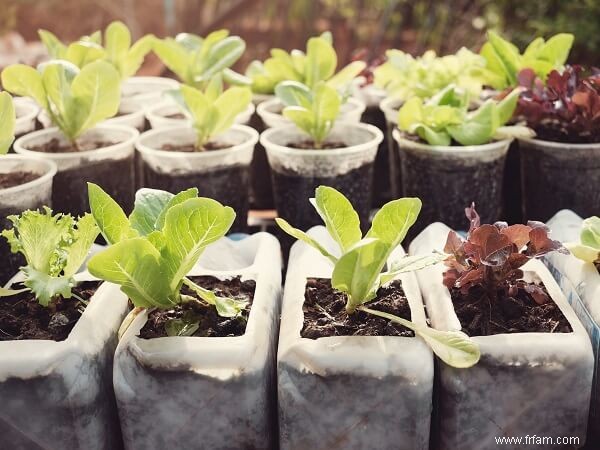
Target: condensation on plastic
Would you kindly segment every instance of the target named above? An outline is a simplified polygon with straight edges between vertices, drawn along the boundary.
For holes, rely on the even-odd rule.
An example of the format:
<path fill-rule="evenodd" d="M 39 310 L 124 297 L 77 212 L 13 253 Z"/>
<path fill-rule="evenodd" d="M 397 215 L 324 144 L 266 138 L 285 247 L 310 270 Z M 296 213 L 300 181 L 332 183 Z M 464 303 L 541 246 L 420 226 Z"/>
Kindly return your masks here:
<path fill-rule="evenodd" d="M 125 80 L 121 87 L 121 94 L 123 99 L 133 99 L 143 108 L 150 107 L 163 100 L 163 94 L 165 91 L 179 89 L 180 83 L 172 78 L 148 76 L 134 76 Z"/>
<path fill-rule="evenodd" d="M 439 450 L 493 448 L 497 436 L 565 436 L 578 437 L 581 445 L 585 442 L 593 369 L 593 353 L 587 334 L 553 277 L 541 261 L 533 260 L 524 265 L 525 279 L 542 281 L 551 296 L 573 328 L 573 333 L 517 333 L 472 337 L 480 346 L 482 356 L 478 364 L 468 369 L 456 369 L 440 363 L 438 402 L 435 406 L 439 415 Z M 432 326 L 441 330 L 461 330 L 461 325 L 453 307 L 449 292 L 442 282 L 442 276 L 445 266 L 441 263 L 416 272 L 419 283 Z M 435 223 L 426 228 L 410 245 L 410 255 L 423 254 L 443 249 L 450 228 L 443 224 Z M 521 447 L 508 445 L 505 447 L 517 449 Z"/>
<path fill-rule="evenodd" d="M 374 161 L 380 143 L 383 139 L 383 133 L 374 126 L 361 123 L 347 123 L 337 122 L 333 128 L 328 138 L 329 141 L 340 141 L 346 143 L 348 147 L 332 149 L 299 150 L 288 146 L 291 142 L 306 140 L 307 136 L 293 124 L 285 127 L 267 129 L 261 135 L 260 141 L 266 150 L 271 169 L 281 173 L 291 171 L 306 177 L 330 177 L 341 175 Z"/>
<path fill-rule="evenodd" d="M 171 127 L 191 126 L 191 120 L 187 118 L 177 118 L 167 117 L 170 115 L 182 113 L 181 108 L 176 104 L 172 102 L 164 102 L 157 105 L 147 108 L 145 114 L 148 121 L 152 129 L 161 129 Z M 246 109 L 235 118 L 235 123 L 240 124 L 247 124 L 255 110 L 254 104 L 250 103 Z"/>
<path fill-rule="evenodd" d="M 273 418 L 276 413 L 275 382 L 275 363 L 281 290 L 281 257 L 279 243 L 273 236 L 266 233 L 257 233 L 238 242 L 225 238 L 208 247 L 190 275 L 211 275 L 224 280 L 241 274 L 242 279 L 256 280 L 256 290 L 245 334 L 237 337 L 166 337 L 146 340 L 136 336 L 147 321 L 147 314 L 138 315 L 120 341 L 115 356 L 114 384 L 125 445 L 127 449 L 161 450 L 169 447 L 218 449 L 246 448 L 269 449 L 274 444 L 277 434 Z"/>
<path fill-rule="evenodd" d="M 0 189 L 0 208 L 8 210 L 25 210 L 38 207 L 43 204 L 48 205 L 51 199 L 52 185 L 53 178 L 57 171 L 57 166 L 53 161 L 21 155 L 5 155 L 0 158 L 0 174 L 12 173 L 20 171 L 27 172 L 33 172 L 40 177 L 21 185 Z"/>
<path fill-rule="evenodd" d="M 13 101 L 15 109 L 16 115 L 15 132 L 14 130 L 15 135 L 19 136 L 34 130 L 36 125 L 36 118 L 39 113 L 39 107 L 33 102 L 25 98 L 14 98 Z"/>
<path fill-rule="evenodd" d="M 292 122 L 280 113 L 283 107 L 279 99 L 275 97 L 269 100 L 264 101 L 258 104 L 256 108 L 257 113 L 263 121 L 266 127 L 280 127 L 290 125 Z M 340 112 L 337 121 L 342 122 L 346 122 L 359 123 L 361 119 L 362 115 L 366 108 L 365 104 L 361 100 L 350 97 L 346 102 L 341 105 Z"/>
<path fill-rule="evenodd" d="M 113 450 L 121 447 L 119 421 L 112 386 L 112 363 L 117 341 L 117 331 L 128 310 L 128 299 L 115 284 L 102 283 L 65 341 L 38 340 L 0 341 L 0 396 L 2 403 L 0 410 L 0 449 L 36 449 Z M 89 273 L 85 271 L 76 275 L 78 281 L 95 280 Z"/>
<path fill-rule="evenodd" d="M 55 162 L 59 172 L 73 168 L 82 167 L 92 162 L 107 160 L 119 160 L 131 157 L 134 151 L 134 143 L 140 133 L 134 128 L 117 125 L 109 125 L 103 124 L 95 127 L 78 138 L 78 142 L 83 143 L 87 141 L 99 141 L 114 142 L 115 144 L 99 149 L 79 152 L 49 153 L 30 150 L 32 148 L 45 144 L 52 139 L 57 139 L 61 145 L 66 145 L 67 141 L 63 134 L 55 127 L 33 132 L 23 136 L 15 141 L 14 146 L 15 152 L 26 156 L 47 159 Z"/>
<path fill-rule="evenodd" d="M 296 242 L 291 250 L 284 293 L 278 354 L 278 390 L 281 449 L 337 448 L 343 441 L 343 449 L 392 449 L 423 450 L 428 448 L 432 405 L 433 371 L 433 355 L 427 345 L 419 337 L 369 336 L 344 336 L 309 339 L 299 336 L 303 325 L 303 305 L 307 277 L 331 278 L 333 268 L 330 262 L 314 249 L 303 242 Z M 401 276 L 402 286 L 409 302 L 413 321 L 420 324 L 426 323 L 422 300 L 414 274 L 410 273 Z M 332 253 L 339 254 L 339 250 L 323 226 L 311 228 L 308 234 L 322 243 Z M 391 256 L 390 261 L 403 256 L 405 252 L 400 248 Z"/>
<path fill-rule="evenodd" d="M 153 171 L 170 174 L 185 173 L 203 173 L 212 171 L 218 168 L 239 165 L 250 165 L 255 145 L 258 140 L 258 132 L 252 128 L 244 125 L 233 125 L 230 129 L 215 138 L 216 141 L 231 144 L 231 147 L 203 152 L 182 152 L 161 150 L 163 145 L 191 144 L 195 143 L 196 133 L 193 128 L 185 126 L 151 130 L 141 134 L 136 143 L 136 148 L 139 152 L 142 159 Z"/>
<path fill-rule="evenodd" d="M 596 439 L 600 438 L 600 387 L 598 377 L 600 370 L 600 276 L 594 264 L 582 261 L 571 254 L 565 255 L 554 252 L 547 255 L 545 259 L 550 270 L 563 290 L 569 302 L 586 329 L 593 347 L 595 358 L 595 373 L 590 410 L 590 418 L 588 435 L 593 435 Z M 552 237 L 563 242 L 579 242 L 583 219 L 570 210 L 561 210 L 546 224 L 552 229 Z"/>

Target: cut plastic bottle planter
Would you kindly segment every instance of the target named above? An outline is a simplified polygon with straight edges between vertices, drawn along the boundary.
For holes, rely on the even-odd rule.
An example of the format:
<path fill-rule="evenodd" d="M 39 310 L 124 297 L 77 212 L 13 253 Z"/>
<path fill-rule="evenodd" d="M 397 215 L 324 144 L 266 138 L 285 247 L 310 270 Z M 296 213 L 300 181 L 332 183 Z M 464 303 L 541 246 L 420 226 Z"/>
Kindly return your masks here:
<path fill-rule="evenodd" d="M 572 255 L 554 254 L 549 254 L 546 258 L 547 265 L 565 294 L 569 302 L 586 329 L 591 341 L 595 357 L 595 374 L 590 407 L 590 417 L 588 435 L 597 445 L 600 441 L 600 387 L 598 383 L 600 343 L 600 275 L 594 264 L 585 262 Z M 554 238 L 566 242 L 578 242 L 583 219 L 570 210 L 561 210 L 548 223 Z"/>
<path fill-rule="evenodd" d="M 475 366 L 467 369 L 455 369 L 445 365 L 439 365 L 438 394 L 436 408 L 439 418 L 437 438 L 440 450 L 461 450 L 494 448 L 496 437 L 519 436 L 577 437 L 582 446 L 585 441 L 593 368 L 593 354 L 587 334 L 553 277 L 541 261 L 532 260 L 522 267 L 526 277 L 538 276 L 574 330 L 570 333 L 519 333 L 472 337 L 480 345 L 481 359 Z M 417 276 L 432 326 L 440 330 L 460 330 L 461 326 L 453 307 L 449 291 L 442 283 L 443 263 L 418 271 Z M 450 228 L 440 223 L 434 223 L 426 228 L 410 245 L 410 254 L 420 254 L 443 249 Z M 506 445 L 505 448 L 522 449 L 519 445 Z M 535 448 L 556 448 L 551 446 L 538 446 Z"/>
<path fill-rule="evenodd" d="M 303 306 L 307 277 L 330 278 L 332 271 L 332 264 L 315 250 L 300 241 L 291 248 L 284 295 L 278 354 L 278 384 L 280 443 L 282 450 L 343 448 L 347 450 L 369 449 L 420 450 L 428 449 L 431 413 L 433 374 L 433 356 L 426 344 L 418 337 L 383 336 L 379 337 L 363 336 L 327 337 L 314 340 L 301 337 L 300 333 L 303 326 Z M 416 279 L 410 272 L 400 278 L 410 306 L 413 321 L 424 325 L 426 319 Z M 321 242 L 332 253 L 339 253 L 323 226 L 311 228 L 309 235 Z M 390 259 L 399 257 L 404 254 L 399 248 Z"/>
<path fill-rule="evenodd" d="M 152 129 L 160 129 L 185 126 L 192 126 L 192 121 L 185 116 L 180 106 L 172 101 L 164 101 L 158 104 L 148 107 L 145 112 L 146 117 Z M 244 125 L 248 124 L 255 110 L 254 104 L 250 103 L 246 109 L 235 118 L 235 123 Z"/>
<path fill-rule="evenodd" d="M 165 337 L 146 340 L 136 336 L 147 320 L 147 314 L 138 315 L 120 341 L 115 357 L 114 384 L 124 441 L 126 449 L 162 450 L 175 447 L 183 449 L 204 448 L 213 450 L 239 448 L 271 449 L 276 439 L 275 356 L 277 339 L 281 282 L 281 260 L 279 244 L 274 237 L 266 233 L 259 233 L 235 242 L 225 238 L 209 246 L 190 275 L 210 275 L 223 279 L 241 275 L 242 279 L 256 280 L 256 288 L 245 334 L 237 337 Z"/>
<path fill-rule="evenodd" d="M 117 341 L 117 331 L 128 309 L 127 299 L 120 291 L 118 286 L 103 282 L 99 287 L 66 340 L 58 342 L 47 340 L 0 341 L 0 448 L 9 450 L 58 449 L 83 450 L 114 450 L 122 447 L 118 418 L 112 386 L 112 363 Z M 86 271 L 75 276 L 78 281 L 95 280 Z"/>

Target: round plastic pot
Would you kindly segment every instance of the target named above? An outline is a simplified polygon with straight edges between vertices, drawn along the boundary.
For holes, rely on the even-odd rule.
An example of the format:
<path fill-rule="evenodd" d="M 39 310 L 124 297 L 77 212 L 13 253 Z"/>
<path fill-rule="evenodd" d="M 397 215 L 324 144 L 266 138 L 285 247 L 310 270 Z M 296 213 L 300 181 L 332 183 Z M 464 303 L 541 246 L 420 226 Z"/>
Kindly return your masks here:
<path fill-rule="evenodd" d="M 51 206 L 52 181 L 57 171 L 57 165 L 52 161 L 17 155 L 9 155 L 0 157 L 0 173 L 30 172 L 40 176 L 26 183 L 8 188 L 0 189 L 0 229 L 8 228 L 11 224 L 7 217 L 11 215 L 17 215 L 28 209 L 38 209 L 45 205 Z M 4 238 L 0 238 L 0 258 L 2 262 L 0 266 L 0 286 L 4 285 L 18 270 L 20 266 L 24 265 L 24 260 L 20 254 L 12 254 L 10 247 Z"/>
<path fill-rule="evenodd" d="M 266 126 L 270 128 L 286 126 L 293 123 L 282 115 L 283 106 L 281 102 L 278 98 L 273 98 L 257 105 L 257 113 L 261 118 Z M 359 123 L 362 115 L 366 107 L 362 101 L 351 97 L 341 106 L 337 122 L 351 122 Z"/>
<path fill-rule="evenodd" d="M 570 209 L 582 217 L 587 217 L 600 214 L 600 189 L 598 189 L 598 180 L 600 180 L 600 143 L 588 144 L 572 144 L 552 142 L 533 139 L 521 139 L 519 143 L 521 158 L 521 178 L 523 198 L 523 215 L 528 220 L 535 220 L 546 221 L 561 209 Z"/>
<path fill-rule="evenodd" d="M 36 129 L 36 119 L 39 112 L 39 107 L 33 102 L 28 99 L 22 98 L 17 98 L 13 100 L 16 114 L 15 132 L 15 136 L 20 137 Z"/>
<path fill-rule="evenodd" d="M 118 115 L 103 122 L 104 124 L 111 125 L 128 126 L 136 129 L 141 132 L 145 130 L 145 113 L 144 108 L 137 98 L 131 97 L 133 98 L 122 98 L 120 103 Z"/>
<path fill-rule="evenodd" d="M 55 139 L 59 145 L 67 145 L 67 140 L 57 128 L 50 128 L 30 133 L 18 139 L 14 145 L 16 153 L 28 156 L 54 161 L 58 168 L 52 188 L 52 203 L 54 211 L 81 215 L 89 211 L 87 182 L 97 183 L 108 193 L 128 212 L 133 208 L 134 188 L 134 143 L 139 134 L 136 129 L 123 126 L 101 124 L 77 138 L 80 145 L 90 141 L 111 143 L 111 145 L 89 151 L 53 153 L 40 151 L 34 149 Z"/>
<path fill-rule="evenodd" d="M 298 228 L 304 230 L 321 223 L 319 216 L 308 201 L 314 194 L 316 188 L 321 185 L 331 186 L 346 195 L 357 211 L 363 225 L 367 226 L 371 203 L 374 159 L 379 145 L 383 138 L 381 131 L 371 125 L 356 123 L 347 123 L 337 122 L 327 140 L 333 142 L 344 142 L 348 147 L 333 149 L 299 150 L 288 145 L 308 138 L 295 125 L 279 128 L 271 128 L 261 134 L 261 143 L 265 147 L 272 172 L 275 203 L 279 216 L 285 219 Z"/>
<path fill-rule="evenodd" d="M 404 101 L 393 98 L 386 98 L 380 102 L 379 107 L 385 116 L 386 128 L 385 138 L 387 142 L 388 163 L 389 167 L 390 187 L 392 198 L 399 198 L 403 196 L 402 189 L 401 170 L 399 156 L 398 145 L 396 141 L 393 137 L 393 132 L 397 127 L 398 111 Z"/>
<path fill-rule="evenodd" d="M 147 131 L 140 136 L 136 144 L 140 157 L 144 180 L 144 186 L 176 193 L 189 188 L 197 187 L 201 196 L 215 199 L 225 205 L 230 206 L 236 211 L 236 218 L 231 231 L 246 231 L 249 205 L 248 199 L 250 163 L 255 145 L 258 139 L 258 133 L 252 128 L 242 125 L 235 125 L 214 140 L 232 145 L 228 148 L 199 152 L 180 152 L 161 149 L 166 145 L 187 145 L 195 142 L 196 134 L 193 128 L 185 126 Z"/>
<path fill-rule="evenodd" d="M 191 126 L 191 120 L 185 117 L 171 117 L 175 115 L 183 114 L 181 108 L 176 104 L 172 102 L 164 102 L 157 105 L 147 108 L 145 114 L 148 121 L 152 129 L 160 129 L 185 126 Z M 240 124 L 248 124 L 252 115 L 253 115 L 255 108 L 253 104 L 250 104 L 246 109 L 235 118 L 235 123 Z"/>
<path fill-rule="evenodd" d="M 511 140 L 504 140 L 476 146 L 433 146 L 414 142 L 403 138 L 398 130 L 394 130 L 393 136 L 398 144 L 400 155 L 404 197 L 419 197 L 423 203 L 422 209 L 413 232 L 416 233 L 432 222 L 441 221 L 456 229 L 466 229 L 467 223 L 463 210 L 474 201 L 483 223 L 493 223 L 501 218 L 503 205 L 502 196 L 505 159 Z"/>
<path fill-rule="evenodd" d="M 258 142 L 255 148 L 254 154 L 251 165 L 250 182 L 250 202 L 253 209 L 274 209 L 274 204 L 271 173 L 268 161 L 264 147 Z M 255 111 L 250 120 L 250 126 L 260 133 L 266 129 L 266 125 L 258 114 L 255 107 Z M 274 95 L 262 94 L 253 94 L 252 102 L 256 107 L 263 102 L 273 99 Z"/>
<path fill-rule="evenodd" d="M 180 83 L 173 79 L 164 77 L 144 76 L 133 76 L 124 81 L 121 87 L 121 93 L 122 99 L 133 99 L 143 108 L 150 107 L 161 101 L 164 92 L 170 90 L 179 88 Z"/>

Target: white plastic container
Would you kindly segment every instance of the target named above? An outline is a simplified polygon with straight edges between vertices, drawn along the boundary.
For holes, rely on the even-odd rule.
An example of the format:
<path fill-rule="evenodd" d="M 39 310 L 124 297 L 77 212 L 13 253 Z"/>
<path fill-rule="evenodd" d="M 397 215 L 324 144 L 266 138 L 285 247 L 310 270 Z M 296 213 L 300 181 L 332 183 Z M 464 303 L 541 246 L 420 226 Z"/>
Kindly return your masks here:
<path fill-rule="evenodd" d="M 376 336 L 344 336 L 313 339 L 302 338 L 300 333 L 304 322 L 303 309 L 307 277 L 330 278 L 333 267 L 327 259 L 303 242 L 296 242 L 291 250 L 284 292 L 278 354 L 278 384 L 279 416 L 281 449 L 365 449 L 428 450 L 432 403 L 433 373 L 433 354 L 420 337 Z M 415 274 L 408 273 L 399 277 L 410 305 L 413 322 L 423 325 L 427 322 Z M 334 254 L 339 252 L 323 225 L 310 229 L 309 234 Z M 405 254 L 399 247 L 389 260 L 401 257 Z"/>
<path fill-rule="evenodd" d="M 127 79 L 122 83 L 121 90 L 121 95 L 123 99 L 133 99 L 140 105 L 142 109 L 152 106 L 164 100 L 164 92 L 171 90 L 175 90 L 180 87 L 180 83 L 176 80 L 170 78 L 154 76 L 134 76 Z"/>
<path fill-rule="evenodd" d="M 284 117 L 282 113 L 283 106 L 281 102 L 278 98 L 274 97 L 257 105 L 256 109 L 257 113 L 261 118 L 267 127 L 280 127 L 292 124 L 290 120 Z M 346 122 L 359 123 L 362 115 L 366 107 L 364 103 L 358 99 L 350 97 L 346 102 L 341 105 L 340 112 L 337 122 Z"/>
<path fill-rule="evenodd" d="M 134 128 L 141 132 L 144 131 L 145 125 L 145 113 L 143 104 L 135 97 L 129 98 L 122 98 L 119 107 L 119 115 L 106 120 L 100 124 L 126 126 Z"/>
<path fill-rule="evenodd" d="M 223 279 L 241 275 L 242 279 L 256 280 L 256 288 L 245 334 L 237 337 L 167 337 L 141 340 L 137 335 L 147 320 L 147 314 L 137 316 L 119 343 L 115 357 L 114 384 L 124 441 L 126 449 L 162 450 L 170 447 L 220 449 L 242 448 L 275 449 L 276 438 L 275 356 L 279 318 L 281 286 L 281 260 L 279 244 L 274 237 L 266 233 L 258 233 L 236 242 L 225 238 L 208 247 L 190 275 L 210 275 Z"/>
<path fill-rule="evenodd" d="M 0 341 L 0 396 L 2 403 L 0 410 L 0 449 L 63 449 L 86 450 L 113 450 L 121 447 L 119 424 L 111 377 L 113 356 L 117 343 L 117 331 L 128 309 L 127 298 L 120 291 L 118 286 L 108 283 L 102 283 L 65 341 L 36 340 Z M 80 281 L 95 280 L 86 271 L 75 276 Z"/>
<path fill-rule="evenodd" d="M 244 125 L 234 125 L 226 132 L 214 138 L 214 140 L 231 146 L 223 149 L 198 152 L 185 152 L 162 150 L 163 145 L 193 144 L 196 139 L 195 129 L 185 126 L 151 130 L 142 134 L 136 143 L 136 147 L 139 153 L 144 182 L 144 186 L 174 192 L 178 192 L 191 187 L 198 187 L 201 196 L 209 197 L 233 208 L 238 213 L 232 231 L 245 231 L 247 226 L 249 179 L 249 170 L 255 144 L 258 140 L 258 131 Z"/>
<path fill-rule="evenodd" d="M 76 152 L 51 153 L 32 150 L 37 146 L 42 145 L 54 139 L 61 145 L 66 145 L 66 139 L 57 128 L 50 128 L 30 133 L 16 140 L 14 144 L 15 152 L 22 155 L 50 160 L 57 164 L 58 170 L 54 180 L 52 202 L 53 206 L 57 212 L 69 212 L 75 215 L 81 215 L 89 210 L 87 187 L 87 182 L 97 183 L 110 194 L 126 211 L 132 209 L 134 192 L 134 143 L 139 134 L 135 128 L 113 125 L 99 125 L 82 135 L 78 140 L 81 145 L 89 141 L 111 142 L 111 145 L 93 150 Z"/>
<path fill-rule="evenodd" d="M 600 366 L 600 276 L 594 264 L 583 261 L 570 254 L 549 253 L 545 259 L 549 269 L 563 290 L 567 299 L 586 329 L 593 348 L 595 359 L 595 373 L 590 410 L 590 418 L 588 432 L 588 439 L 593 439 L 596 445 L 600 442 L 600 388 L 598 377 Z M 578 243 L 580 239 L 580 235 L 583 219 L 570 210 L 561 210 L 546 224 L 551 228 L 553 238 L 566 242 Z"/>
<path fill-rule="evenodd" d="M 178 114 L 184 114 L 181 108 L 176 104 L 172 102 L 164 102 L 157 105 L 151 106 L 146 109 L 145 115 L 152 129 L 161 129 L 171 127 L 191 126 L 192 123 L 190 119 L 186 117 L 169 117 Z M 248 105 L 245 111 L 238 115 L 235 120 L 235 123 L 240 124 L 248 124 L 255 109 L 254 105 L 252 103 Z"/>
<path fill-rule="evenodd" d="M 21 97 L 19 98 L 13 98 L 13 100 L 16 116 L 15 129 L 14 134 L 19 137 L 30 132 L 35 130 L 36 124 L 36 119 L 39 113 L 39 107 L 33 102 L 26 98 Z"/>
<path fill-rule="evenodd" d="M 457 369 L 444 365 L 439 365 L 439 382 L 436 409 L 439 416 L 439 450 L 494 448 L 496 444 L 495 438 L 504 436 L 521 437 L 528 436 L 577 437 L 581 446 L 585 442 L 593 369 L 593 353 L 587 334 L 553 277 L 541 261 L 532 260 L 522 267 L 526 279 L 539 278 L 572 327 L 572 333 L 519 333 L 472 337 L 480 347 L 481 358 L 477 365 L 467 369 Z M 442 283 L 442 275 L 446 267 L 441 263 L 416 272 L 432 327 L 446 331 L 461 330 L 461 325 L 453 307 L 449 291 Z M 421 254 L 443 249 L 450 228 L 439 222 L 427 227 L 410 245 L 410 254 Z M 522 443 L 502 446 L 513 449 L 523 449 Z M 557 448 L 550 445 L 542 445 L 535 448 Z"/>
<path fill-rule="evenodd" d="M 346 143 L 347 147 L 334 149 L 318 149 L 308 150 L 292 148 L 288 144 L 309 139 L 306 135 L 294 125 L 268 129 L 261 134 L 261 143 L 266 150 L 273 177 L 273 185 L 275 204 L 279 215 L 297 227 L 305 230 L 322 222 L 308 201 L 314 194 L 314 190 L 320 185 L 326 185 L 338 189 L 348 197 L 359 214 L 362 223 L 366 223 L 370 211 L 372 191 L 373 164 L 379 145 L 383 138 L 382 131 L 370 125 L 358 123 L 337 122 L 326 141 Z"/>

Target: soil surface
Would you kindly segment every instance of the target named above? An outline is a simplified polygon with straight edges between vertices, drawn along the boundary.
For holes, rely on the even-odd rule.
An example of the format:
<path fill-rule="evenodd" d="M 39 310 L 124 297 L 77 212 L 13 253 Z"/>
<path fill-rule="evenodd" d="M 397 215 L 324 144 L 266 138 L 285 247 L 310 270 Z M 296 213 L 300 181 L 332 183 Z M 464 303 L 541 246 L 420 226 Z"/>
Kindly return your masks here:
<path fill-rule="evenodd" d="M 345 148 L 349 146 L 340 141 L 324 142 L 318 147 L 314 140 L 305 140 L 298 142 L 291 142 L 286 145 L 292 148 L 304 150 L 322 149 L 324 150 L 331 149 Z"/>
<path fill-rule="evenodd" d="M 189 173 L 164 173 L 154 170 L 142 161 L 144 183 L 145 187 L 164 190 L 175 193 L 194 187 L 198 188 L 200 196 L 214 199 L 225 205 L 232 207 L 236 213 L 236 218 L 230 232 L 247 232 L 247 222 L 249 206 L 249 177 L 250 167 L 240 165 L 211 170 L 207 172 Z"/>
<path fill-rule="evenodd" d="M 305 292 L 305 301 L 303 306 L 304 324 L 301 333 L 302 338 L 316 339 L 321 337 L 342 336 L 401 336 L 408 337 L 415 336 L 413 332 L 403 326 L 382 318 L 360 311 L 347 315 L 345 308 L 347 295 L 332 288 L 330 279 L 318 278 L 308 278 Z M 366 304 L 369 308 L 393 314 L 411 321 L 411 311 L 400 281 L 396 280 L 387 286 L 379 288 L 376 298 Z"/>
<path fill-rule="evenodd" d="M 0 189 L 3 189 L 21 185 L 34 180 L 40 177 L 40 175 L 36 173 L 27 171 L 18 171 L 16 172 L 4 173 L 0 173 Z"/>
<path fill-rule="evenodd" d="M 56 137 L 47 142 L 33 147 L 29 150 L 46 153 L 74 153 L 94 150 L 111 146 L 117 144 L 109 141 L 87 141 L 80 144 L 76 147 L 70 143 L 62 144 Z"/>
<path fill-rule="evenodd" d="M 522 289 L 518 289 L 517 293 L 514 297 L 499 296 L 497 300 L 490 304 L 488 297 L 482 288 L 472 288 L 468 295 L 462 295 L 458 289 L 451 289 L 451 295 L 456 313 L 461 323 L 462 331 L 471 336 L 481 336 L 510 333 L 533 332 L 562 333 L 572 332 L 572 328 L 560 309 L 553 300 L 541 305 L 536 303 L 532 296 Z M 545 290 L 544 284 L 538 284 Z M 484 318 L 489 316 L 489 321 Z"/>
<path fill-rule="evenodd" d="M 568 133 L 566 129 L 563 128 L 559 122 L 554 122 L 550 121 L 546 124 L 541 124 L 535 128 L 536 138 L 542 140 L 563 143 L 572 143 L 576 144 L 587 143 L 598 143 L 598 133 Z"/>
<path fill-rule="evenodd" d="M 166 151 L 183 152 L 187 152 L 192 153 L 201 151 L 196 148 L 194 144 L 177 145 L 171 144 L 164 144 L 161 148 L 161 150 Z M 217 142 L 207 142 L 202 151 L 209 151 L 220 150 L 224 149 L 231 148 L 234 144 L 223 143 Z"/>
<path fill-rule="evenodd" d="M 0 302 L 0 341 L 19 340 L 48 340 L 61 341 L 65 340 L 79 319 L 86 305 L 74 297 L 67 299 L 60 297 L 56 298 L 48 307 L 41 306 L 31 292 L 25 292 L 14 296 L 2 298 Z M 72 289 L 73 293 L 87 301 L 90 299 L 100 285 L 100 281 L 90 281 L 81 283 Z M 19 288 L 20 284 L 14 287 Z"/>
<path fill-rule="evenodd" d="M 192 336 L 205 337 L 229 337 L 240 336 L 245 333 L 248 318 L 254 295 L 256 285 L 254 280 L 241 281 L 240 276 L 227 280 L 220 280 L 211 276 L 191 276 L 190 279 L 197 284 L 214 292 L 218 295 L 249 301 L 247 307 L 238 317 L 228 318 L 219 316 L 214 306 L 196 302 L 187 302 L 168 310 L 154 310 L 149 315 L 148 320 L 140 332 L 140 338 L 149 339 L 168 336 L 165 329 L 165 324 L 171 319 L 180 319 L 184 317 L 194 321 L 199 321 L 199 328 Z M 198 297 L 185 285 L 182 290 L 183 294 Z"/>

